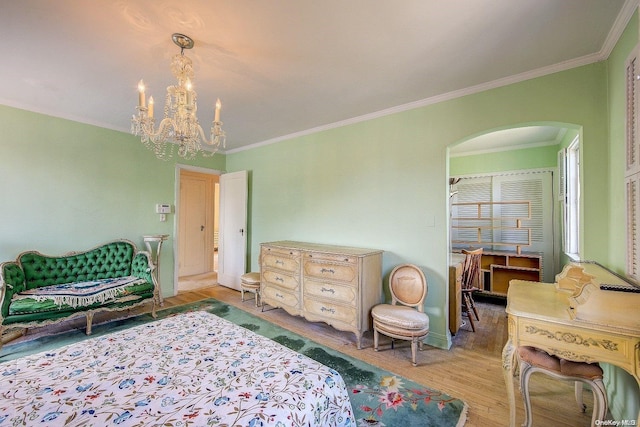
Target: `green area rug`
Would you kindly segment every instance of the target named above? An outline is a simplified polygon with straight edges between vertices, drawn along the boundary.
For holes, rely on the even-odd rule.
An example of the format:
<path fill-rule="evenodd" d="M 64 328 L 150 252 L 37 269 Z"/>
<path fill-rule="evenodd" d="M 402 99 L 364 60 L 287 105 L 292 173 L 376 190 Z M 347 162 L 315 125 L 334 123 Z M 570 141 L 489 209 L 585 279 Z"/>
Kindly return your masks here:
<path fill-rule="evenodd" d="M 303 354 L 340 372 L 348 387 L 354 413 L 358 426 L 461 426 L 465 423 L 467 407 L 464 402 L 433 389 L 428 388 L 409 380 L 324 346 L 244 311 L 214 299 L 208 299 L 199 302 L 163 310 L 158 312 L 158 317 L 161 318 L 187 311 L 204 310 L 271 339 L 293 350 Z M 92 335 L 88 338 L 81 329 L 50 336 L 42 336 L 32 340 L 5 345 L 0 352 L 0 363 L 30 354 L 45 351 L 93 337 L 119 331 L 134 326 L 154 321 L 150 314 L 147 314 L 94 326 Z"/>

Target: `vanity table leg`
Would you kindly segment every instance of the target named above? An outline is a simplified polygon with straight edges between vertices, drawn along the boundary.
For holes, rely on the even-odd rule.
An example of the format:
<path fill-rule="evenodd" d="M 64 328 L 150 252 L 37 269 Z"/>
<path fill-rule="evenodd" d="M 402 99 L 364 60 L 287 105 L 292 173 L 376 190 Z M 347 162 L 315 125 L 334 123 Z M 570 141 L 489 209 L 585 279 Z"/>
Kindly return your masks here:
<path fill-rule="evenodd" d="M 516 410 L 514 388 L 513 380 L 515 367 L 515 349 L 511 340 L 512 339 L 508 339 L 503 350 L 502 355 L 503 373 L 507 392 L 507 396 L 509 408 L 509 426 L 514 427 L 516 426 Z"/>

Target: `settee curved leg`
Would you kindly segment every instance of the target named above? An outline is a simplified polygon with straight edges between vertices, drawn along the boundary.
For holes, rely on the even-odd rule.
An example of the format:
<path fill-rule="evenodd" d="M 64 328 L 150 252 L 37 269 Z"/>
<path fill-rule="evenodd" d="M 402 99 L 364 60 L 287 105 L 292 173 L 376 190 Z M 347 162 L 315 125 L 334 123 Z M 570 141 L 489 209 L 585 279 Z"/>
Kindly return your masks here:
<path fill-rule="evenodd" d="M 91 335 L 92 331 L 92 322 L 94 314 L 93 310 L 88 312 L 86 314 L 87 323 L 86 328 L 86 335 Z"/>
<path fill-rule="evenodd" d="M 18 330 L 14 330 L 9 332 L 5 332 L 8 328 L 0 327 L 0 333 L 1 331 L 0 340 L 0 349 L 2 349 L 3 344 L 7 343 L 11 341 L 26 335 L 28 328 L 22 328 Z"/>

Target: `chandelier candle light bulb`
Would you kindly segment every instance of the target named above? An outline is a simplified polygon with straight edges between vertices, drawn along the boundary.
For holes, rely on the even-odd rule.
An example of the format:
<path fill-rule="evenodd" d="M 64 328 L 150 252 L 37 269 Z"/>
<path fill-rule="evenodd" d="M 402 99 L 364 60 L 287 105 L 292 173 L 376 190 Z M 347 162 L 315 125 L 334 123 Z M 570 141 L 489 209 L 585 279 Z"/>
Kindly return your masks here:
<path fill-rule="evenodd" d="M 145 86 L 143 80 L 141 79 L 138 84 L 139 100 L 139 107 L 144 108 L 145 106 Z"/>
<path fill-rule="evenodd" d="M 149 97 L 148 108 L 148 116 L 151 120 L 153 118 L 154 112 L 154 103 L 153 96 L 151 96 Z"/>
<path fill-rule="evenodd" d="M 219 98 L 218 98 L 216 103 L 215 106 L 215 113 L 214 122 L 220 122 L 220 118 L 221 102 Z"/>
<path fill-rule="evenodd" d="M 226 148 L 226 136 L 220 118 L 221 103 L 218 98 L 215 107 L 214 119 L 211 125 L 211 135 L 210 140 L 206 137 L 196 115 L 197 109 L 197 95 L 193 87 L 192 78 L 194 77 L 192 60 L 184 55 L 184 49 L 191 49 L 194 44 L 193 40 L 185 35 L 176 33 L 172 35 L 173 42 L 181 48 L 181 53 L 173 56 L 171 63 L 171 70 L 177 81 L 177 85 L 168 86 L 164 114 L 156 129 L 154 118 L 154 104 L 153 97 L 149 97 L 149 106 L 146 105 L 145 86 L 142 78 L 138 84 L 138 104 L 136 108 L 137 114 L 133 114 L 131 130 L 133 134 L 141 137 L 141 142 L 148 148 L 153 151 L 159 159 L 167 160 L 171 158 L 176 147 L 179 156 L 185 159 L 193 159 L 198 153 L 205 157 L 212 156 L 221 146 Z"/>

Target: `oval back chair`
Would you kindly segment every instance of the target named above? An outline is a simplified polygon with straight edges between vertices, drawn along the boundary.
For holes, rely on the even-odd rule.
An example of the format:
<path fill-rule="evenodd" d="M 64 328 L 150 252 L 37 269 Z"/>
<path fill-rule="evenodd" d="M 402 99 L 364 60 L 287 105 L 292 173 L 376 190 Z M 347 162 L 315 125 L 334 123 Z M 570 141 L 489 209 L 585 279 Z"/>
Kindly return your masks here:
<path fill-rule="evenodd" d="M 423 273 L 417 266 L 410 264 L 403 264 L 394 268 L 389 277 L 389 287 L 392 298 L 391 304 L 380 304 L 372 308 L 374 336 L 374 349 L 378 352 L 379 333 L 393 338 L 411 341 L 412 361 L 413 366 L 417 366 L 416 359 L 417 347 L 422 348 L 422 340 L 429 334 L 429 317 L 424 312 L 424 302 L 428 292 L 428 287 L 426 279 Z"/>

